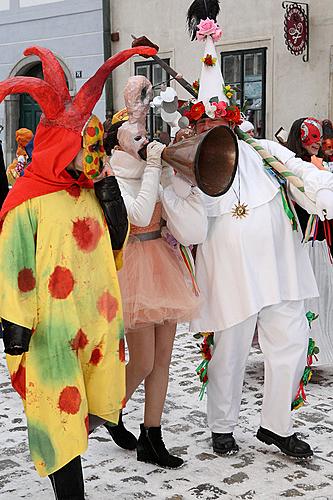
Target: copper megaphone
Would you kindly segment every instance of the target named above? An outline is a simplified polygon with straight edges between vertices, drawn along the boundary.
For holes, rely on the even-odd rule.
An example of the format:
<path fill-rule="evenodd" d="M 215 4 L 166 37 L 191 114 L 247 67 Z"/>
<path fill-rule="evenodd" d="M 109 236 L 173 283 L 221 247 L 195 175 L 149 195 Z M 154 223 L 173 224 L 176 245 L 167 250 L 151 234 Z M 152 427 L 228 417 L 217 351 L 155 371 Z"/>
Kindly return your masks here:
<path fill-rule="evenodd" d="M 236 136 L 230 128 L 221 124 L 202 133 L 182 140 L 166 147 L 162 154 L 163 160 L 186 178 L 193 184 L 198 186 L 205 194 L 214 197 L 220 196 L 227 192 L 231 186 L 234 179 L 237 168 L 238 160 L 238 146 Z"/>

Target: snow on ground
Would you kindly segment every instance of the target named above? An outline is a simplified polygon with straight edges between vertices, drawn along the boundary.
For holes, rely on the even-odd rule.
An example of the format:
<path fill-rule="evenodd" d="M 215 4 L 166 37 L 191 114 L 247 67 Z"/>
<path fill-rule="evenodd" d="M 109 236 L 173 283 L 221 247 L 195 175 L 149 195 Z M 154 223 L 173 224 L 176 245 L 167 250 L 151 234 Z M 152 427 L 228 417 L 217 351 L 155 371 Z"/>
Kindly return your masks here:
<path fill-rule="evenodd" d="M 155 466 L 136 462 L 135 452 L 127 452 L 118 448 L 108 438 L 107 432 L 103 427 L 90 436 L 89 449 L 83 458 L 87 500 L 126 500 L 145 499 L 168 500 L 213 500 L 217 499 L 272 500 L 279 498 L 299 497 L 310 500 L 333 500 L 333 367 L 327 367 L 317 370 L 309 387 L 308 405 L 295 413 L 295 426 L 297 431 L 312 444 L 316 456 L 310 461 L 298 461 L 282 455 L 276 448 L 267 446 L 256 440 L 255 435 L 258 426 L 262 397 L 263 375 L 262 354 L 256 350 L 251 351 L 246 377 L 239 424 L 235 435 L 240 446 L 239 454 L 229 457 L 220 457 L 214 454 L 211 447 L 210 433 L 206 424 L 205 401 L 198 401 L 199 383 L 194 371 L 200 361 L 196 342 L 183 324 L 179 329 L 175 345 L 168 396 L 163 421 L 164 437 L 169 449 L 186 460 L 185 467 L 175 471 L 159 469 Z M 53 499 L 49 479 L 39 479 L 29 458 L 25 420 L 20 400 L 10 387 L 3 354 L 0 363 L 0 500 L 15 500 L 23 498 L 34 500 Z M 143 390 L 139 389 L 129 404 L 124 418 L 128 428 L 137 434 L 143 413 Z"/>

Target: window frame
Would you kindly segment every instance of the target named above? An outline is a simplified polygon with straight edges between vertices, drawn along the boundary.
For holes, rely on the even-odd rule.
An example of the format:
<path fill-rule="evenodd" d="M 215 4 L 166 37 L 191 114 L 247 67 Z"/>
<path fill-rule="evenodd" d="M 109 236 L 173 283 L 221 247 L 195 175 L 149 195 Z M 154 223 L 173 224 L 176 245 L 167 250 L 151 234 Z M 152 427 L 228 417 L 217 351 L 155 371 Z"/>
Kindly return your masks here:
<path fill-rule="evenodd" d="M 148 79 L 152 84 L 155 89 L 158 88 L 153 80 L 153 66 L 160 66 L 157 62 L 151 59 L 144 61 L 134 61 L 134 73 L 137 77 L 137 68 L 142 67 L 149 67 L 148 75 L 149 73 Z M 155 135 L 154 126 L 154 117 L 155 113 L 153 108 L 150 108 L 149 112 L 148 123 L 148 132 L 150 140 L 153 140 Z M 167 78 L 165 81 L 166 85 L 169 86 L 171 79 L 170 75 L 167 72 Z M 161 59 L 169 65 L 170 65 L 170 57 Z"/>
<path fill-rule="evenodd" d="M 245 100 L 244 96 L 245 84 L 245 56 L 249 54 L 262 54 L 262 104 L 261 108 L 262 114 L 262 127 L 260 139 L 266 137 L 266 112 L 267 92 L 266 88 L 267 74 L 267 47 L 260 47 L 258 48 L 253 48 L 221 52 L 221 67 L 223 73 L 224 63 L 224 58 L 230 56 L 240 56 L 241 60 L 240 83 L 241 107 L 243 107 Z M 225 82 L 226 85 L 231 82 Z"/>

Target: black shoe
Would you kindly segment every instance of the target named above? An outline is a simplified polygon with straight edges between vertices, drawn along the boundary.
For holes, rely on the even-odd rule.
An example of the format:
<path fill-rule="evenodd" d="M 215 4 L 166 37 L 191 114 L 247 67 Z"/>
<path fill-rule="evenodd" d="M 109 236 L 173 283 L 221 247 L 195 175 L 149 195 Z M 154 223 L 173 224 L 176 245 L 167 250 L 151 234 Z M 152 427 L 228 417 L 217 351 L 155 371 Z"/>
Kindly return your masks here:
<path fill-rule="evenodd" d="M 234 454 L 238 452 L 239 448 L 234 438 L 232 433 L 216 433 L 212 432 L 212 437 L 213 451 L 218 454 L 221 455 Z"/>
<path fill-rule="evenodd" d="M 287 437 L 283 437 L 276 434 L 264 428 L 260 427 L 257 432 L 256 437 L 261 441 L 268 445 L 274 444 L 276 446 L 284 453 L 289 456 L 299 458 L 308 458 L 313 456 L 313 452 L 311 448 L 307 443 L 303 441 L 298 438 L 296 432 L 292 435 Z"/>
<path fill-rule="evenodd" d="M 140 461 L 153 464 L 158 465 L 164 468 L 176 469 L 182 466 L 184 462 L 181 458 L 171 455 L 166 448 L 162 438 L 161 427 L 155 427 L 145 428 L 143 423 L 139 426 L 141 431 L 137 446 L 137 460 Z"/>
<path fill-rule="evenodd" d="M 84 500 L 84 483 L 80 456 L 78 456 L 63 467 L 52 474 L 49 475 L 55 494 L 56 500 Z"/>
<path fill-rule="evenodd" d="M 108 431 L 112 438 L 115 443 L 120 447 L 127 450 L 132 450 L 136 449 L 137 445 L 137 440 L 135 436 L 129 431 L 125 427 L 123 423 L 122 416 L 122 412 L 120 412 L 118 424 L 117 425 L 113 425 L 109 423 L 105 423 L 104 425 Z"/>

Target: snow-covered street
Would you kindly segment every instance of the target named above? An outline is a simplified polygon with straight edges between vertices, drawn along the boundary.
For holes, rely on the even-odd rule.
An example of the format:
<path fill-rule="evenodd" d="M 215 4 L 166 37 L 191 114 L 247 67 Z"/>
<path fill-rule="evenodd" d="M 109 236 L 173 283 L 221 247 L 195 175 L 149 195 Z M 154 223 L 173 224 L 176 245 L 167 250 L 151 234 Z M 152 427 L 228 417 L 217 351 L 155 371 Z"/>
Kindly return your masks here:
<path fill-rule="evenodd" d="M 239 426 L 235 435 L 240 446 L 239 454 L 224 458 L 214 454 L 211 447 L 210 433 L 206 425 L 205 407 L 206 400 L 198 401 L 199 383 L 194 371 L 200 360 L 195 340 L 182 325 L 179 330 L 175 344 L 169 390 L 163 422 L 165 442 L 172 452 L 186 460 L 185 467 L 175 471 L 166 470 L 137 462 L 135 452 L 126 452 L 118 448 L 110 441 L 104 428 L 97 430 L 90 438 L 89 449 L 83 458 L 87 500 L 128 500 L 153 498 L 159 500 L 266 499 L 300 497 L 311 500 L 333 500 L 333 367 L 316 369 L 308 394 L 308 405 L 295 413 L 295 427 L 302 437 L 308 440 L 314 449 L 315 455 L 311 461 L 295 461 L 281 454 L 276 448 L 267 446 L 256 440 L 255 435 L 258 425 L 262 397 L 263 371 L 262 354 L 254 349 L 249 360 L 243 397 Z M 29 456 L 25 419 L 20 400 L 11 388 L 2 354 L 0 366 L 0 500 L 32 499 L 40 500 L 53 498 L 49 481 L 38 477 Z M 143 392 L 141 388 L 128 406 L 124 419 L 128 428 L 137 434 L 142 417 Z"/>

